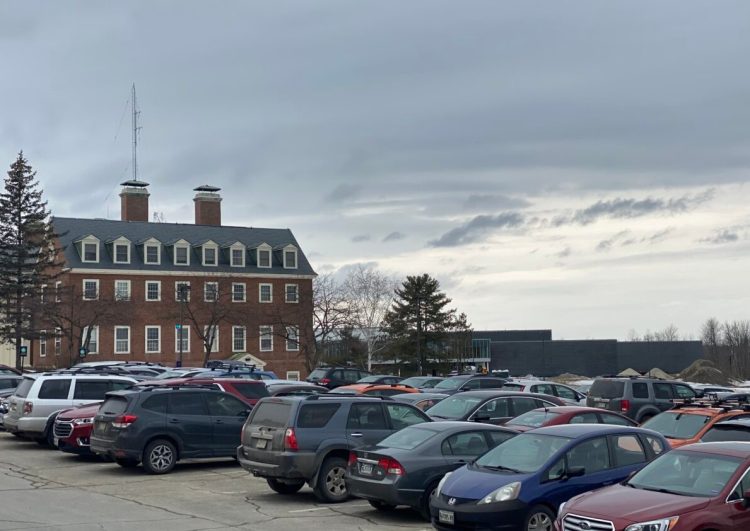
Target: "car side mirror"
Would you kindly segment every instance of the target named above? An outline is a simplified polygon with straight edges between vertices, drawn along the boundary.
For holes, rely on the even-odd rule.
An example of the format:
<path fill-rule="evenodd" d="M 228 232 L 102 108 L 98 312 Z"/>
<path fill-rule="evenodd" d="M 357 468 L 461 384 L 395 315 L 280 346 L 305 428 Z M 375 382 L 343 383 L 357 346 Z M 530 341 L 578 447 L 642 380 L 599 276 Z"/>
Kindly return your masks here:
<path fill-rule="evenodd" d="M 583 476 L 585 473 L 585 467 L 581 466 L 578 466 L 574 467 L 569 467 L 566 472 L 565 474 L 565 478 L 573 478 Z"/>
<path fill-rule="evenodd" d="M 247 410 L 240 411 L 238 414 L 238 416 L 247 418 L 251 412 L 253 410 L 249 409 L 245 409 Z"/>
<path fill-rule="evenodd" d="M 744 506 L 746 507 L 750 506 L 750 490 L 747 490 L 743 492 L 743 499 L 742 501 Z"/>
<path fill-rule="evenodd" d="M 472 420 L 475 422 L 480 422 L 478 423 L 486 422 L 490 420 L 490 416 L 488 415 L 476 415 Z"/>

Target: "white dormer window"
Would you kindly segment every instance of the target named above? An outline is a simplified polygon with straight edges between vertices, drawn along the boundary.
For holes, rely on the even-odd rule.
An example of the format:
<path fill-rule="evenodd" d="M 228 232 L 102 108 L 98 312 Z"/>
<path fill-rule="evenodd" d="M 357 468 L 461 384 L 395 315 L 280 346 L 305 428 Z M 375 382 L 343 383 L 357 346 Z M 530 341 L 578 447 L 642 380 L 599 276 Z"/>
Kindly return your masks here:
<path fill-rule="evenodd" d="M 230 267 L 245 267 L 245 257 L 246 251 L 245 246 L 239 243 L 234 243 L 230 248 Z"/>
<path fill-rule="evenodd" d="M 272 250 L 270 246 L 266 244 L 261 244 L 257 249 L 257 266 L 260 268 L 271 268 L 271 256 Z"/>
<path fill-rule="evenodd" d="M 144 263 L 150 265 L 160 265 L 161 249 L 161 245 L 159 241 L 155 239 L 149 239 L 144 245 L 144 249 L 143 253 L 144 257 Z"/>
<path fill-rule="evenodd" d="M 99 263 L 99 240 L 92 236 L 90 236 L 83 239 L 81 243 L 81 256 L 82 262 L 87 263 Z"/>
<path fill-rule="evenodd" d="M 180 240 L 179 242 L 175 243 L 173 249 L 174 255 L 173 259 L 174 261 L 174 265 L 189 266 L 190 264 L 190 246 L 185 240 Z"/>
<path fill-rule="evenodd" d="M 208 242 L 202 245 L 203 266 L 218 266 L 218 246 L 212 242 Z"/>
<path fill-rule="evenodd" d="M 130 242 L 125 238 L 119 238 L 113 242 L 113 259 L 114 263 L 119 264 L 126 264 L 130 263 Z"/>
<path fill-rule="evenodd" d="M 297 269 L 297 248 L 291 245 L 289 245 L 284 248 L 283 253 L 283 267 L 286 269 Z"/>

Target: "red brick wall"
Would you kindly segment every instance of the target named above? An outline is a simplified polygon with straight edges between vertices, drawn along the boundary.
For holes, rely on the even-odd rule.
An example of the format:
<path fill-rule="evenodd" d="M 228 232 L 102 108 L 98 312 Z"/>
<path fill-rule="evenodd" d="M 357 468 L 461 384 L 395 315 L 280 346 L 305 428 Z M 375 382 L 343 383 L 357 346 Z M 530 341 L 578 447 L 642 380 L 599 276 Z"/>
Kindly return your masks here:
<path fill-rule="evenodd" d="M 149 221 L 149 205 L 148 194 L 137 194 L 121 193 L 121 219 L 124 221 Z"/>
<path fill-rule="evenodd" d="M 195 225 L 208 225 L 221 226 L 221 204 L 219 200 L 194 198 L 195 207 Z"/>

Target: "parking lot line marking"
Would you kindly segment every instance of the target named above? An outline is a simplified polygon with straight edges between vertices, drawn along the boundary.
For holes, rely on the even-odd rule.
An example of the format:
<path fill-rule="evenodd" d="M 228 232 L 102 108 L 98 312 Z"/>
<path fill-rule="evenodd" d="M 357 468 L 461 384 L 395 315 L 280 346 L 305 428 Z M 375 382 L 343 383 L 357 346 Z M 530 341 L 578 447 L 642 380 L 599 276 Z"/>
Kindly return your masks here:
<path fill-rule="evenodd" d="M 324 510 L 329 510 L 329 508 L 327 507 L 322 507 L 318 508 L 314 508 L 306 509 L 295 510 L 287 511 L 290 513 L 297 513 L 308 512 Z"/>

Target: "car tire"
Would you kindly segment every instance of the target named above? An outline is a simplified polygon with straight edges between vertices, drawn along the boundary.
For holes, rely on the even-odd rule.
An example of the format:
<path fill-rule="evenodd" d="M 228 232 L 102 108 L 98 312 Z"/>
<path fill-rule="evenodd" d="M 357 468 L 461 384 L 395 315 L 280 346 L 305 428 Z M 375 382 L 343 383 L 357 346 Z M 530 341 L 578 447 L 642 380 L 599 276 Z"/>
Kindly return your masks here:
<path fill-rule="evenodd" d="M 270 488 L 274 491 L 279 494 L 288 495 L 297 493 L 305 484 L 304 480 L 297 481 L 293 482 L 284 482 L 274 478 L 267 478 L 267 482 Z"/>
<path fill-rule="evenodd" d="M 523 529 L 523 531 L 552 531 L 555 518 L 554 514 L 548 507 L 541 505 L 537 505 L 532 508 L 527 515 Z"/>
<path fill-rule="evenodd" d="M 348 489 L 345 482 L 346 460 L 338 457 L 330 457 L 323 462 L 320 468 L 316 482 L 313 491 L 316 497 L 321 501 L 329 503 L 337 503 L 345 501 L 349 496 Z"/>
<path fill-rule="evenodd" d="M 420 505 L 417 509 L 422 518 L 427 521 L 431 521 L 430 505 L 430 498 L 436 489 L 439 482 L 437 479 L 436 481 L 432 482 L 425 491 L 421 500 Z"/>
<path fill-rule="evenodd" d="M 165 474 L 170 472 L 175 466 L 177 459 L 177 452 L 175 447 L 170 441 L 163 439 L 156 439 L 148 444 L 143 452 L 142 464 L 145 470 L 150 474 Z"/>
<path fill-rule="evenodd" d="M 379 511 L 389 511 L 395 508 L 395 506 L 390 504 L 388 504 L 378 500 L 368 500 L 369 504 L 374 508 Z"/>
<path fill-rule="evenodd" d="M 115 461 L 120 467 L 127 468 L 134 468 L 138 466 L 138 462 L 136 460 L 132 459 L 120 458 L 116 458 Z M 104 460 L 107 457 L 103 457 Z"/>

